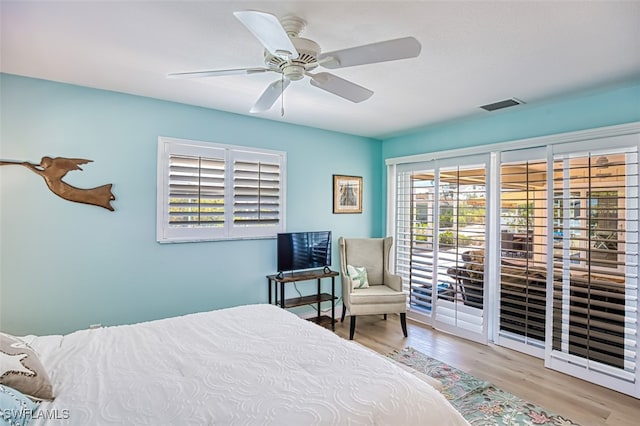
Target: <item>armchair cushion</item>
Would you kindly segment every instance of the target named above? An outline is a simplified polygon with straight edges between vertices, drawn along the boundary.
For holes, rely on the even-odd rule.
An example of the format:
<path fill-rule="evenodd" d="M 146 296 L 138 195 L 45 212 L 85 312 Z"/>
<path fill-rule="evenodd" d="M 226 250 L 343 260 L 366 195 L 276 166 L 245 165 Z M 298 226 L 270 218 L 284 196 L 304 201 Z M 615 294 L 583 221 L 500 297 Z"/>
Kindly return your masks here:
<path fill-rule="evenodd" d="M 354 289 L 368 288 L 369 284 L 368 279 L 366 267 L 358 267 L 350 265 L 347 265 L 347 272 L 352 283 Z"/>
<path fill-rule="evenodd" d="M 366 288 L 356 289 L 351 293 L 350 298 L 351 304 L 355 305 L 362 304 L 390 304 L 399 303 L 401 304 L 406 303 L 406 293 L 396 291 L 384 285 L 380 285 L 378 286 L 373 286 Z"/>

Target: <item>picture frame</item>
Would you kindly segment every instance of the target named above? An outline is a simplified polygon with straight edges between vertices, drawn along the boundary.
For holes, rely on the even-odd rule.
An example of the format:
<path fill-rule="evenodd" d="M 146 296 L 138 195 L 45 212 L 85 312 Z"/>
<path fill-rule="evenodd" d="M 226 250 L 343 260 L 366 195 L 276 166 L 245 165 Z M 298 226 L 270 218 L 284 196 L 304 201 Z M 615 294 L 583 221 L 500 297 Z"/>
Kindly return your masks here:
<path fill-rule="evenodd" d="M 362 177 L 358 176 L 338 175 L 333 175 L 333 214 L 362 214 L 362 196 L 363 182 Z"/>

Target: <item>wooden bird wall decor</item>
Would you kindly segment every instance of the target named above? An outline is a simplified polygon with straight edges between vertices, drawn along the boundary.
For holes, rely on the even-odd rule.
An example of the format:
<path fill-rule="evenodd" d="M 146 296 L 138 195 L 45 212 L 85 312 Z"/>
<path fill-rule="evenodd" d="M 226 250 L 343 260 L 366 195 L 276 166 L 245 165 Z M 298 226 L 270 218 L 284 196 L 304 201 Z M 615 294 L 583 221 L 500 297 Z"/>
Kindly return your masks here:
<path fill-rule="evenodd" d="M 95 188 L 85 189 L 75 187 L 61 180 L 69 171 L 78 170 L 82 170 L 79 165 L 86 164 L 93 161 L 86 159 L 79 159 L 59 157 L 52 158 L 45 155 L 39 164 L 35 164 L 27 162 L 11 161 L 6 161 L 0 160 L 0 165 L 20 165 L 24 166 L 43 177 L 48 187 L 52 192 L 60 197 L 69 201 L 99 206 L 114 212 L 114 208 L 109 204 L 116 198 L 111 191 L 112 184 L 103 185 Z"/>

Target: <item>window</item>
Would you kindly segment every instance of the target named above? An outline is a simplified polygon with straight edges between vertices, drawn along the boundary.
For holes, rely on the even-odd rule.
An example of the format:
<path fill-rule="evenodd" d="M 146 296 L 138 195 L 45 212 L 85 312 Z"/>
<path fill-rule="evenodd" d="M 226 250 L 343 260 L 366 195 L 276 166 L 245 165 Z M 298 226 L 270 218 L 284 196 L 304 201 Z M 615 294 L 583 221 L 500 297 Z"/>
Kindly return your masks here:
<path fill-rule="evenodd" d="M 187 242 L 250 238 L 264 238 L 273 237 L 284 230 L 285 202 L 285 172 L 286 156 L 285 152 L 160 137 L 158 143 L 158 177 L 157 240 L 162 243 L 171 242 Z"/>

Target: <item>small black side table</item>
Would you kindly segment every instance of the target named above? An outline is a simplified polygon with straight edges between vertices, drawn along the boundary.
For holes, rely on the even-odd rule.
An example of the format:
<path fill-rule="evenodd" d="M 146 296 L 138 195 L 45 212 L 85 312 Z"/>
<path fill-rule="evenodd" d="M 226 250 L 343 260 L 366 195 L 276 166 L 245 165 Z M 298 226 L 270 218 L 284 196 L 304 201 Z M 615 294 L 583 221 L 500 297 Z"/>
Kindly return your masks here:
<path fill-rule="evenodd" d="M 335 277 L 339 275 L 338 272 L 325 268 L 325 269 L 297 272 L 267 275 L 268 283 L 269 304 L 275 304 L 284 309 L 304 305 L 317 304 L 318 315 L 308 319 L 324 326 L 331 324 L 331 329 L 335 332 L 335 301 L 337 298 L 335 295 Z M 285 284 L 310 280 L 317 280 L 317 289 L 316 294 L 300 297 L 285 299 Z M 331 294 L 321 292 L 321 280 L 325 278 L 331 278 Z M 321 302 L 331 301 L 331 318 L 325 315 L 321 315 Z"/>

